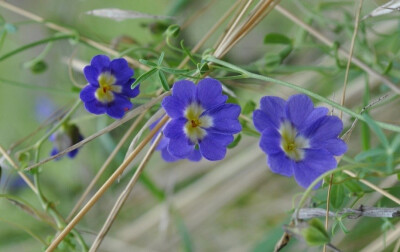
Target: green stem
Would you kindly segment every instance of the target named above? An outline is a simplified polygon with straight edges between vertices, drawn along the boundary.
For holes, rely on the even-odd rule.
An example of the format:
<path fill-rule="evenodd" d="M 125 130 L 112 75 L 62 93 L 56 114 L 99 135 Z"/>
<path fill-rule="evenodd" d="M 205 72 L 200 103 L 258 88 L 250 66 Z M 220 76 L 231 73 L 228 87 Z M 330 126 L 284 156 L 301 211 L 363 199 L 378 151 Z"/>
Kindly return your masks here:
<path fill-rule="evenodd" d="M 57 225 L 58 230 L 63 230 L 66 225 L 65 221 L 61 215 L 51 203 L 47 200 L 43 194 L 39 181 L 39 168 L 37 168 L 34 172 L 33 177 L 34 175 L 34 182 L 37 189 L 37 196 L 41 204 L 43 209 L 54 219 Z M 80 245 L 82 249 L 82 251 L 88 251 L 88 247 L 80 233 L 75 230 L 72 230 L 72 234 L 73 234 Z M 37 148 L 35 152 L 35 156 L 34 158 L 36 164 L 39 160 L 40 148 Z"/>
<path fill-rule="evenodd" d="M 327 104 L 331 105 L 333 107 L 342 111 L 347 114 L 364 122 L 366 122 L 365 118 L 361 115 L 345 107 L 341 106 L 341 105 L 326 98 L 294 84 L 264 76 L 252 73 L 245 70 L 239 67 L 224 61 L 218 59 L 212 56 L 207 56 L 203 59 L 223 66 L 224 66 L 242 74 L 246 77 L 261 80 L 266 82 L 270 82 L 278 84 L 282 86 L 288 87 L 295 90 L 305 94 Z M 390 124 L 376 121 L 376 123 L 382 128 L 396 132 L 400 132 L 400 126 Z"/>
<path fill-rule="evenodd" d="M 0 61 L 2 61 L 10 57 L 23 51 L 39 45 L 47 43 L 53 41 L 71 38 L 75 37 L 75 35 L 58 35 L 56 36 L 40 40 L 23 46 L 16 49 L 0 57 Z"/>

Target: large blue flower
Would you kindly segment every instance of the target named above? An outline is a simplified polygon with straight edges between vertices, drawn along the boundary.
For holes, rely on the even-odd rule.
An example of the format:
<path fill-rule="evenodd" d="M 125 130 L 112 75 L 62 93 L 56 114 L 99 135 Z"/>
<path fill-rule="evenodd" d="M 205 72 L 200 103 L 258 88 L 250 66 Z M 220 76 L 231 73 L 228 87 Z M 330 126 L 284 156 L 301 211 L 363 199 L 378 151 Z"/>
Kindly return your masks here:
<path fill-rule="evenodd" d="M 72 124 L 67 124 L 62 126 L 59 130 L 52 134 L 49 139 L 53 142 L 53 149 L 52 149 L 50 154 L 51 156 L 55 155 L 69 147 L 83 140 L 83 137 L 80 132 L 78 127 L 76 125 Z M 74 158 L 78 153 L 79 149 L 77 148 L 67 153 L 68 158 Z M 57 160 L 59 159 L 58 157 Z"/>
<path fill-rule="evenodd" d="M 156 150 L 160 151 L 161 155 L 162 158 L 167 162 L 174 162 L 180 160 L 181 158 L 176 157 L 170 154 L 167 148 L 169 144 L 170 141 L 171 140 L 163 135 L 162 138 L 156 148 Z M 191 153 L 186 157 L 191 161 L 197 162 L 202 159 L 202 155 L 198 149 L 193 149 L 192 153 Z M 148 127 L 152 130 L 157 124 L 160 120 L 161 119 L 157 120 Z M 155 137 L 153 137 L 152 141 L 153 143 L 155 139 L 157 135 L 157 133 Z"/>
<path fill-rule="evenodd" d="M 193 153 L 194 149 L 199 148 L 201 155 L 207 159 L 212 161 L 224 159 L 227 147 L 234 139 L 233 135 L 241 131 L 241 126 L 238 119 L 241 110 L 239 106 L 234 104 L 226 104 L 227 96 L 223 95 L 221 83 L 211 78 L 207 78 L 200 81 L 197 86 L 193 82 L 186 80 L 182 80 L 175 83 L 173 87 L 171 96 L 164 98 L 162 105 L 171 119 L 163 131 L 165 135 L 169 140 L 167 147 L 168 152 L 173 156 L 179 158 L 186 158 Z"/>
<path fill-rule="evenodd" d="M 260 147 L 268 156 L 268 165 L 273 172 L 286 176 L 290 176 L 294 175 L 297 182 L 303 187 L 307 187 L 319 176 L 329 170 L 336 168 L 337 164 L 335 157 L 343 154 L 347 151 L 347 146 L 345 142 L 338 138 L 343 128 L 342 122 L 338 117 L 327 115 L 329 110 L 324 107 L 319 107 L 315 108 L 309 97 L 305 95 L 300 94 L 292 96 L 286 101 L 278 97 L 268 96 L 263 97 L 260 102 L 260 109 L 254 111 L 253 118 L 254 124 L 256 128 L 261 134 Z"/>
<path fill-rule="evenodd" d="M 83 89 L 80 94 L 80 98 L 84 103 L 86 109 L 93 114 L 101 114 L 106 113 L 110 116 L 118 119 L 123 117 L 126 111 L 130 110 L 133 106 L 129 99 L 136 97 L 139 93 L 139 85 L 133 89 L 131 89 L 131 84 L 136 80 L 132 78 L 134 71 L 129 66 L 126 60 L 122 58 L 115 59 L 111 61 L 106 55 L 97 55 L 91 60 L 91 64 L 83 69 L 86 78 L 89 83 Z"/>

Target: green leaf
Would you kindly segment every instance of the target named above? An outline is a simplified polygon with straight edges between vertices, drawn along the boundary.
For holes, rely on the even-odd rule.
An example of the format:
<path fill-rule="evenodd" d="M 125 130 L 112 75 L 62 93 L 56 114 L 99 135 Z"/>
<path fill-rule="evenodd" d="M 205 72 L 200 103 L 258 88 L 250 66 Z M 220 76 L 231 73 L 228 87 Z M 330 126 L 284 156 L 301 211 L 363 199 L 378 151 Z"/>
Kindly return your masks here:
<path fill-rule="evenodd" d="M 342 184 L 338 184 L 336 185 L 332 185 L 331 191 L 330 202 L 333 208 L 338 209 L 340 209 L 344 202 L 344 200 L 346 196 L 344 189 L 344 187 Z"/>
<path fill-rule="evenodd" d="M 264 41 L 265 44 L 283 44 L 290 45 L 292 44 L 292 40 L 284 35 L 283 34 L 275 33 L 270 33 L 265 36 Z"/>
<path fill-rule="evenodd" d="M 309 221 L 309 227 L 306 228 L 302 230 L 302 234 L 306 242 L 311 246 L 316 246 L 325 244 L 329 242 L 330 240 L 329 236 L 325 229 L 323 224 L 322 223 L 319 219 L 314 218 Z"/>
<path fill-rule="evenodd" d="M 338 223 L 341 229 L 345 234 L 349 233 L 349 231 L 345 226 L 342 221 L 342 219 L 340 219 L 339 218 Z"/>
<path fill-rule="evenodd" d="M 139 59 L 139 62 L 145 65 L 152 67 L 156 67 L 159 66 L 155 63 L 147 60 L 141 59 Z"/>
<path fill-rule="evenodd" d="M 384 145 L 386 149 L 389 148 L 389 143 L 384 133 L 377 123 L 368 115 L 367 114 L 363 114 L 363 116 L 365 120 L 368 124 L 371 129 L 376 135 L 382 144 Z"/>
<path fill-rule="evenodd" d="M 247 115 L 251 113 L 255 110 L 256 106 L 256 103 L 254 101 L 250 100 L 244 105 L 242 112 L 242 114 Z"/>
<path fill-rule="evenodd" d="M 163 72 L 162 71 L 158 71 L 159 78 L 163 88 L 164 88 L 165 91 L 169 91 L 170 90 L 170 86 L 169 88 L 168 82 Z"/>
<path fill-rule="evenodd" d="M 230 149 L 236 147 L 239 142 L 240 142 L 241 138 L 241 134 L 238 134 L 234 140 L 234 141 L 230 143 L 230 144 L 226 147 Z"/>
<path fill-rule="evenodd" d="M 162 62 L 163 62 L 164 56 L 165 55 L 164 52 L 162 52 L 158 60 L 158 64 L 157 62 L 158 66 L 161 66 Z"/>
<path fill-rule="evenodd" d="M 161 67 L 160 70 L 161 70 L 168 73 L 173 74 L 188 74 L 194 70 L 182 69 L 177 69 L 165 67 Z"/>
<path fill-rule="evenodd" d="M 157 68 L 153 68 L 151 69 L 147 72 L 146 72 L 139 76 L 131 86 L 131 89 L 135 88 L 139 83 L 145 80 L 151 76 L 151 75 L 155 74 L 158 70 Z"/>
<path fill-rule="evenodd" d="M 346 180 L 343 184 L 349 191 L 355 195 L 363 196 L 364 192 L 362 188 L 358 183 L 358 182 L 351 179 L 350 180 Z"/>
<path fill-rule="evenodd" d="M 177 215 L 176 214 L 176 219 L 175 217 L 177 228 L 178 226 L 178 230 L 182 239 L 182 243 L 184 251 L 189 252 L 193 251 L 193 247 L 191 239 L 187 228 L 183 220 Z"/>

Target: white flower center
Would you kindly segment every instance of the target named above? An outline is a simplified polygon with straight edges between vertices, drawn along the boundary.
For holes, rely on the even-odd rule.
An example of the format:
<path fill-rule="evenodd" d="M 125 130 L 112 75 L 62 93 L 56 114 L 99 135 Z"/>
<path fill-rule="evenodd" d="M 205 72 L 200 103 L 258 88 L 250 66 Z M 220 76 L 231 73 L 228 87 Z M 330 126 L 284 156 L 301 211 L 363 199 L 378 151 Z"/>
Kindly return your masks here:
<path fill-rule="evenodd" d="M 108 72 L 103 72 L 105 73 L 100 74 L 98 78 L 99 87 L 96 91 L 95 94 L 96 99 L 103 103 L 108 103 L 113 101 L 114 99 L 114 93 L 112 92 L 119 93 L 122 91 L 122 87 L 119 85 L 115 85 L 116 79 L 112 74 Z"/>
<path fill-rule="evenodd" d="M 193 144 L 197 144 L 199 140 L 202 140 L 207 134 L 206 130 L 205 129 L 213 126 L 213 122 L 211 117 L 207 115 L 205 115 L 201 116 L 201 115 L 204 111 L 204 109 L 198 104 L 194 102 L 193 102 L 185 109 L 184 114 L 184 115 L 187 120 L 187 122 L 184 127 L 184 132 L 189 139 L 190 139 Z"/>
<path fill-rule="evenodd" d="M 297 161 L 301 161 L 304 157 L 304 153 L 305 153 L 304 149 L 309 147 L 309 140 L 302 136 L 297 133 L 297 131 L 290 122 L 286 121 L 280 125 L 279 131 L 281 136 L 281 142 L 280 146 L 287 156 L 293 160 Z"/>

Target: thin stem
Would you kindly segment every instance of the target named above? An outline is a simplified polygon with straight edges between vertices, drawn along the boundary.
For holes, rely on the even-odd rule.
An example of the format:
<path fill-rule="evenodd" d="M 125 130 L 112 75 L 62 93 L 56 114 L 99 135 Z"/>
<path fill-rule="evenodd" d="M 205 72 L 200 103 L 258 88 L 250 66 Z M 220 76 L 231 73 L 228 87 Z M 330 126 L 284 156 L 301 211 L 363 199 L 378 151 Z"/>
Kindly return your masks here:
<path fill-rule="evenodd" d="M 155 127 L 129 156 L 118 168 L 109 178 L 97 192 L 71 221 L 58 236 L 57 236 L 46 250 L 46 252 L 54 251 L 58 245 L 64 238 L 86 214 L 102 196 L 114 182 L 122 174 L 125 169 L 134 159 L 152 138 L 163 126 L 169 119 L 169 116 L 164 116 L 160 121 Z"/>
<path fill-rule="evenodd" d="M 23 51 L 39 45 L 54 41 L 59 40 L 66 39 L 74 37 L 73 35 L 56 35 L 56 36 L 44 39 L 25 45 L 14 50 L 0 57 L 0 61 L 2 61 L 10 57 Z M 1 1 L 0 4 L 1 6 Z"/>
<path fill-rule="evenodd" d="M 128 139 L 129 137 L 137 126 L 141 121 L 145 115 L 147 111 L 146 109 L 138 118 L 137 118 L 128 130 L 127 130 L 122 138 L 111 154 L 109 155 L 104 163 L 90 183 L 87 187 L 74 207 L 71 211 L 67 218 L 67 222 L 68 221 L 74 216 L 76 212 L 81 206 L 83 202 L 92 189 L 111 162 L 114 158 L 123 145 Z"/>
<path fill-rule="evenodd" d="M 126 187 L 119 197 L 111 211 L 106 221 L 98 234 L 89 251 L 90 252 L 96 252 L 99 247 L 101 243 L 111 227 L 117 215 L 128 198 L 129 195 L 133 189 L 136 183 L 159 143 L 163 136 L 161 132 L 155 140 L 147 152 L 145 156 L 142 160 L 134 174 Z"/>
<path fill-rule="evenodd" d="M 204 59 L 205 60 L 216 63 L 231 69 L 244 75 L 244 77 L 257 79 L 262 81 L 275 83 L 295 90 L 305 94 L 327 104 L 344 112 L 347 114 L 365 122 L 365 120 L 363 116 L 345 107 L 341 106 L 341 105 L 322 96 L 312 92 L 306 89 L 291 83 L 269 77 L 260 75 L 253 73 L 247 71 L 237 66 L 233 65 L 229 63 L 215 58 L 211 56 L 205 56 Z M 400 132 L 400 126 L 390 124 L 377 121 L 376 123 L 382 128 L 396 132 Z"/>

